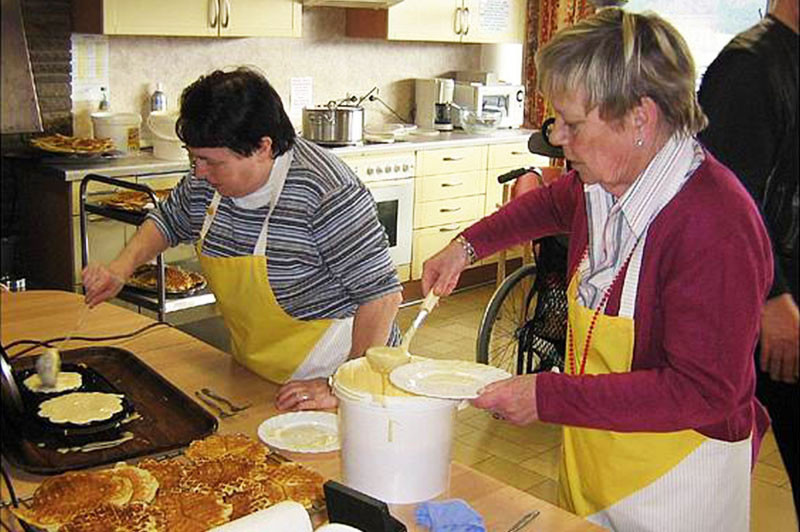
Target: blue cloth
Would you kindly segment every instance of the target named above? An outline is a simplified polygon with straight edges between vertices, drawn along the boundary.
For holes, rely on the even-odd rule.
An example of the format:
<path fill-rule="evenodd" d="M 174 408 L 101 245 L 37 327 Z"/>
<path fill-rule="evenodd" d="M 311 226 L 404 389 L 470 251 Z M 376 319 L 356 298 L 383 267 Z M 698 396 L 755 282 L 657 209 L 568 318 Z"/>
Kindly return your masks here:
<path fill-rule="evenodd" d="M 428 527 L 431 532 L 486 532 L 486 528 L 482 517 L 464 501 L 460 499 L 455 499 L 446 501 L 432 502 L 425 502 L 418 505 L 415 511 L 417 525 Z"/>

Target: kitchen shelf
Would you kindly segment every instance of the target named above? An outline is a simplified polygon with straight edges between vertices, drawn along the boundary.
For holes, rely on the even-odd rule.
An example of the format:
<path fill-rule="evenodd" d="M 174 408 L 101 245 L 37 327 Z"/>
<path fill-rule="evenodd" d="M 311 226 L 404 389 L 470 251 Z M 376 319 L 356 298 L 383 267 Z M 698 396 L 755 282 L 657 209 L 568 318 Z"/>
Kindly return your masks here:
<path fill-rule="evenodd" d="M 95 181 L 121 188 L 142 192 L 148 195 L 153 205 L 159 203 L 155 193 L 148 185 L 129 182 L 97 174 L 88 174 L 81 180 L 80 193 L 80 219 L 82 264 L 84 268 L 89 264 L 88 215 L 93 214 L 132 225 L 139 226 L 145 221 L 147 214 L 88 202 L 87 188 L 89 183 Z M 214 295 L 207 287 L 196 293 L 184 296 L 167 294 L 165 287 L 165 268 L 163 252 L 156 257 L 156 262 L 158 273 L 155 293 L 151 293 L 125 285 L 116 298 L 156 312 L 160 321 L 165 321 L 166 314 L 216 303 Z M 174 264 L 186 270 L 196 271 L 199 269 L 196 261 L 182 261 Z"/>

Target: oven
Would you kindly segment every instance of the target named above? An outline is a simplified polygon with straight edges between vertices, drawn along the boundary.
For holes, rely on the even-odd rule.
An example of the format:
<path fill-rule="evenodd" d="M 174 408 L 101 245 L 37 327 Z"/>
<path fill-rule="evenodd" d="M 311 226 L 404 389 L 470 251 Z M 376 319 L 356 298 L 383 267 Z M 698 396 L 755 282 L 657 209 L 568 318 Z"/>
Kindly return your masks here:
<path fill-rule="evenodd" d="M 377 205 L 379 221 L 384 228 L 389 240 L 390 254 L 396 266 L 409 265 L 411 261 L 411 252 L 414 194 L 414 165 L 415 157 L 413 151 L 408 153 L 375 155 L 360 157 L 341 157 L 369 189 Z"/>

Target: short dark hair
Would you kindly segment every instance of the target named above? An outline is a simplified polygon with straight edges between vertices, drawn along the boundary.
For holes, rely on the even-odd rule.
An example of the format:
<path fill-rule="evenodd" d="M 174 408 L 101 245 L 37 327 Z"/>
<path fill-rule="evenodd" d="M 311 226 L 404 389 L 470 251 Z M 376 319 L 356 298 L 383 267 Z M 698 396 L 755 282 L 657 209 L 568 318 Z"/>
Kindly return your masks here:
<path fill-rule="evenodd" d="M 296 133 L 283 107 L 280 96 L 262 74 L 248 67 L 240 67 L 228 72 L 217 70 L 201 77 L 183 90 L 180 101 L 181 107 L 176 129 L 178 137 L 189 147 L 224 147 L 244 156 L 250 156 L 259 148 L 263 137 L 268 135 L 272 140 L 272 156 L 277 157 L 292 147 L 295 141 Z"/>

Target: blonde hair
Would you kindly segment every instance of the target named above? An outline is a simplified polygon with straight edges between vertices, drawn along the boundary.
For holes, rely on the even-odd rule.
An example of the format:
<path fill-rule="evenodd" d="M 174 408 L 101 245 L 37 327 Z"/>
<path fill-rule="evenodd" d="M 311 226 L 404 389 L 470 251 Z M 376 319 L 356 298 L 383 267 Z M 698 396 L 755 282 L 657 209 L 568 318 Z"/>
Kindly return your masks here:
<path fill-rule="evenodd" d="M 557 94 L 582 89 L 587 112 L 597 106 L 602 120 L 616 121 L 640 103 L 641 98 L 650 97 L 658 106 L 671 133 L 679 131 L 689 134 L 695 134 L 706 126 L 707 120 L 698 103 L 695 88 L 695 65 L 686 42 L 675 28 L 654 13 L 639 14 L 626 12 L 620 8 L 610 7 L 598 10 L 594 15 L 560 32 L 536 53 L 538 88 L 547 100 Z"/>

